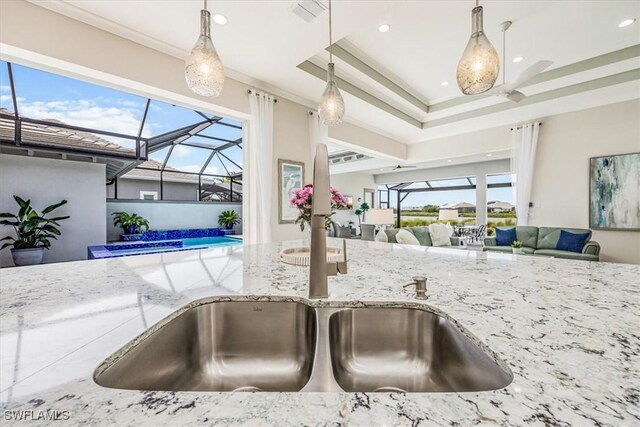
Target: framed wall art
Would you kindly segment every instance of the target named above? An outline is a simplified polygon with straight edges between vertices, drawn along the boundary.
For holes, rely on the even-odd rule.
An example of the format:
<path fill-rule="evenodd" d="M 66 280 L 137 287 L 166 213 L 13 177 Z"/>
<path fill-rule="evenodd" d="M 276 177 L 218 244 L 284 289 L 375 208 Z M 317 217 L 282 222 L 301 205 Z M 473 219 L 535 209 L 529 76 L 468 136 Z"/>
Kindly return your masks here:
<path fill-rule="evenodd" d="M 590 228 L 595 229 L 624 230 L 640 230 L 640 153 L 596 157 L 590 158 L 589 211 L 589 220 Z"/>
<path fill-rule="evenodd" d="M 279 198 L 278 202 L 279 222 L 281 224 L 294 223 L 298 215 L 298 209 L 290 206 L 290 201 L 293 191 L 302 188 L 304 181 L 305 171 L 303 162 L 278 159 L 278 192 Z"/>

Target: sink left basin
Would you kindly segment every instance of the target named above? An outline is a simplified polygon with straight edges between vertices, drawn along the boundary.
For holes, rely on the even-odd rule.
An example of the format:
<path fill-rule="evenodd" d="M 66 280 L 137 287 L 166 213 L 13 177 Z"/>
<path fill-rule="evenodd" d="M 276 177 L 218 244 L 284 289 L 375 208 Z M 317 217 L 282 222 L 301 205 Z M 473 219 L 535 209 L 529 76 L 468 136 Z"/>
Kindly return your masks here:
<path fill-rule="evenodd" d="M 263 302 L 225 301 L 205 304 L 189 309 L 141 340 L 104 370 L 98 370 L 94 377 L 97 384 L 105 387 L 138 390 L 195 391 L 257 391 L 290 392 L 300 391 L 309 380 L 313 368 L 317 325 L 313 308 L 295 302 L 273 301 Z"/>

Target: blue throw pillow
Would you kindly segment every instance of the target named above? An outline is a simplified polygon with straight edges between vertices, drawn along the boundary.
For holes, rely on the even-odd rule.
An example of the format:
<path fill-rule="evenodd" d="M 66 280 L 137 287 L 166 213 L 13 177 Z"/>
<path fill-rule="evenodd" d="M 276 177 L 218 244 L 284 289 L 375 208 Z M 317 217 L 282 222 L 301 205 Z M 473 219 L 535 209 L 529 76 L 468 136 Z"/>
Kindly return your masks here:
<path fill-rule="evenodd" d="M 570 232 L 563 230 L 560 231 L 560 236 L 556 245 L 555 249 L 569 251 L 578 253 L 582 253 L 583 248 L 586 242 L 589 237 L 589 233 L 581 233 L 579 234 Z"/>
<path fill-rule="evenodd" d="M 509 246 L 517 239 L 515 226 L 511 228 L 505 229 L 496 228 L 496 244 L 499 246 Z"/>

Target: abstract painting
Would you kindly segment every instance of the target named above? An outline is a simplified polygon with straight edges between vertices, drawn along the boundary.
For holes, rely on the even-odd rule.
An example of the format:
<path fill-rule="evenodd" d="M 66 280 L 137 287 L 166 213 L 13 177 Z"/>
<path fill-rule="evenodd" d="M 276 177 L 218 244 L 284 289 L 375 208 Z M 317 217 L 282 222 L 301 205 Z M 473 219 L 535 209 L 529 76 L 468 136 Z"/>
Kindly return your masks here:
<path fill-rule="evenodd" d="M 279 224 L 294 223 L 298 215 L 298 209 L 290 206 L 290 201 L 293 191 L 302 188 L 304 177 L 304 163 L 295 161 L 279 159 L 278 161 L 279 205 Z"/>
<path fill-rule="evenodd" d="M 640 152 L 630 154 L 596 157 L 590 159 L 590 203 L 589 212 L 590 228 L 598 229 L 629 230 L 640 230 Z"/>

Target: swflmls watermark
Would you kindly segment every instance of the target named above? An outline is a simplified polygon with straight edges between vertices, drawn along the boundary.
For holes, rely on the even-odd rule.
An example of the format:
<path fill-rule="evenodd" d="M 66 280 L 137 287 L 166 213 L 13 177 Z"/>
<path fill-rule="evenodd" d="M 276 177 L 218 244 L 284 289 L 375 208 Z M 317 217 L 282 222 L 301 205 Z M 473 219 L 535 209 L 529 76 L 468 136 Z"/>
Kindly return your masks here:
<path fill-rule="evenodd" d="M 70 419 L 70 412 L 66 410 L 45 410 L 4 410 L 4 420 L 9 421 L 11 420 L 16 421 L 64 421 Z"/>

